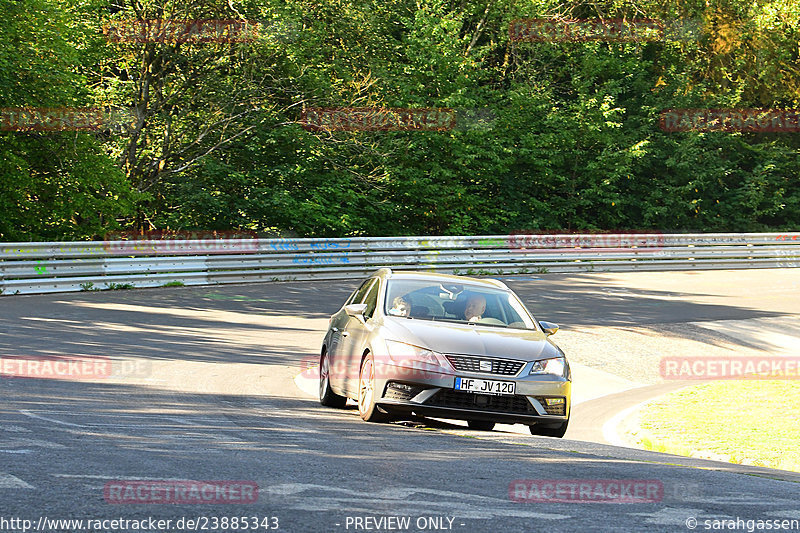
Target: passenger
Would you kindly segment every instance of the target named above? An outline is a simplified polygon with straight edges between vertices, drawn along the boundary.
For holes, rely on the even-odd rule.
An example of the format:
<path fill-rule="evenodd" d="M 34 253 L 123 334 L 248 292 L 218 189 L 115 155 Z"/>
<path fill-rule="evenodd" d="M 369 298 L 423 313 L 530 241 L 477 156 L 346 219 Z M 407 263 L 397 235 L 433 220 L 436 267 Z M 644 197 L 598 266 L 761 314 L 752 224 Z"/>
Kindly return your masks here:
<path fill-rule="evenodd" d="M 388 313 L 394 316 L 409 317 L 411 309 L 411 305 L 402 297 L 396 297 L 392 302 L 392 306 Z"/>
<path fill-rule="evenodd" d="M 473 322 L 481 320 L 483 314 L 486 308 L 486 300 L 483 296 L 475 295 L 476 296 L 471 296 L 467 302 L 464 312 L 464 318 L 469 321 Z"/>

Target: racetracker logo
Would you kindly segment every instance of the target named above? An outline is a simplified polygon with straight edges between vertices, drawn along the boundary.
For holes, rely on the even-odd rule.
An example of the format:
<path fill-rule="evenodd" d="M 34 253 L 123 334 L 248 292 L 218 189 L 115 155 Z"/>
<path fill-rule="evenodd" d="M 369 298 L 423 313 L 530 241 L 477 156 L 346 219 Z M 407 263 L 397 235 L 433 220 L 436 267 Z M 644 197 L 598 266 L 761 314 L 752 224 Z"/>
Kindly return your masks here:
<path fill-rule="evenodd" d="M 183 21 L 156 19 L 141 20 L 128 19 L 111 21 L 104 25 L 103 32 L 108 40 L 114 42 L 155 43 L 187 43 L 192 44 L 214 42 L 250 42 L 258 38 L 259 24 L 253 21 L 241 20 L 189 20 Z"/>
<path fill-rule="evenodd" d="M 663 248 L 665 240 L 664 235 L 659 232 L 643 232 L 587 233 L 566 233 L 562 231 L 542 232 L 518 232 L 510 234 L 508 238 L 508 247 L 520 251 L 528 251 L 545 252 L 549 251 L 562 252 L 566 251 L 575 252 L 633 252 L 656 252 Z"/>
<path fill-rule="evenodd" d="M 662 482 L 657 480 L 576 479 L 578 480 L 514 480 L 509 485 L 509 498 L 513 501 L 519 503 L 651 503 L 663 501 L 664 489 Z"/>
<path fill-rule="evenodd" d="M 252 481 L 226 481 L 126 480 L 107 482 L 104 487 L 104 499 L 111 504 L 246 504 L 258 502 L 258 485 Z"/>
<path fill-rule="evenodd" d="M 785 110 L 769 109 L 670 109 L 662 111 L 660 118 L 660 128 L 666 132 L 686 132 L 690 131 L 705 132 L 723 131 L 728 132 L 749 132 L 796 133 L 800 130 L 799 111 L 792 109 Z"/>
<path fill-rule="evenodd" d="M 455 129 L 457 118 L 455 110 L 448 108 L 392 108 L 341 108 L 307 108 L 301 115 L 300 123 L 304 129 L 312 131 L 439 131 Z"/>
<path fill-rule="evenodd" d="M 392 355 L 372 354 L 374 379 L 415 380 L 431 380 L 446 379 L 449 375 L 452 384 L 452 370 L 444 366 L 446 362 L 437 360 L 435 356 L 421 356 L 396 354 Z M 341 356 L 332 361 L 328 357 L 327 368 L 329 377 L 338 380 L 346 379 L 350 376 L 357 379 L 361 368 L 360 361 L 355 361 L 355 366 L 348 366 L 348 361 Z M 319 376 L 319 357 L 306 357 L 300 362 L 301 368 L 300 378 L 310 380 L 317 380 Z"/>
<path fill-rule="evenodd" d="M 192 254 L 257 253 L 259 241 L 255 232 L 245 230 L 239 231 L 182 231 L 157 230 L 142 232 L 113 232 L 106 234 L 104 249 L 109 253 L 125 255 L 142 254 Z"/>
<path fill-rule="evenodd" d="M 112 376 L 112 361 L 106 357 L 26 357 L 0 358 L 0 376 L 8 377 L 70 380 L 85 380 L 104 379 Z"/>
<path fill-rule="evenodd" d="M 800 357 L 781 357 L 749 357 L 729 358 L 699 357 L 665 357 L 660 362 L 660 373 L 663 379 L 673 380 L 765 379 L 769 380 L 782 379 L 800 379 Z"/>
<path fill-rule="evenodd" d="M 30 107 L 11 107 L 7 108 L 0 108 L 0 131 L 9 131 L 33 132 L 40 131 L 98 131 L 104 126 L 104 118 L 103 111 L 97 108 L 83 107 L 78 108 L 58 107 L 42 107 L 38 108 Z"/>

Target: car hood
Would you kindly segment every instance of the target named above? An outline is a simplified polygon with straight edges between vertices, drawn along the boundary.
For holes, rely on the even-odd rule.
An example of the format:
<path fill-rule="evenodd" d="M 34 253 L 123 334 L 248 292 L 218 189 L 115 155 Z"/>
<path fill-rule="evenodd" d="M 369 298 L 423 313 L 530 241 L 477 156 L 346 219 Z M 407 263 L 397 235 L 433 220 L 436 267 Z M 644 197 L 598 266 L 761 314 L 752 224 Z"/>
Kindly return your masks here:
<path fill-rule="evenodd" d="M 547 339 L 542 332 L 525 330 L 500 328 L 402 318 L 386 317 L 384 324 L 386 338 L 419 346 L 442 353 L 502 357 L 529 361 L 562 355 L 561 351 Z"/>

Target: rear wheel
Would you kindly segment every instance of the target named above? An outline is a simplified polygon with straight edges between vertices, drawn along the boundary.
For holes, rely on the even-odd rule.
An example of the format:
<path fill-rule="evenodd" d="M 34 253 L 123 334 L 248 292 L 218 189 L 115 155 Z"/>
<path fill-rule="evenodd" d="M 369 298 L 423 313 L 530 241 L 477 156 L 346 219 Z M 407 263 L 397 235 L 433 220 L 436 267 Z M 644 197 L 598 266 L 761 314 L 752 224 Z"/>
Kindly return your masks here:
<path fill-rule="evenodd" d="M 483 431 L 490 431 L 495 427 L 495 422 L 479 420 L 469 420 L 468 423 L 469 428 L 474 430 Z"/>
<path fill-rule="evenodd" d="M 569 420 L 567 420 L 562 423 L 557 425 L 549 424 L 538 424 L 530 425 L 529 428 L 532 435 L 562 438 L 566 432 Z"/>
<path fill-rule="evenodd" d="M 320 402 L 323 406 L 339 408 L 345 407 L 347 398 L 333 392 L 330 386 L 330 368 L 329 359 L 327 353 L 323 352 L 320 359 L 319 374 L 319 394 Z"/>
<path fill-rule="evenodd" d="M 359 413 L 362 419 L 369 422 L 383 422 L 389 419 L 388 414 L 380 412 L 376 404 L 375 377 L 375 372 L 374 359 L 372 354 L 367 354 L 362 362 L 359 378 L 359 388 L 358 403 Z"/>

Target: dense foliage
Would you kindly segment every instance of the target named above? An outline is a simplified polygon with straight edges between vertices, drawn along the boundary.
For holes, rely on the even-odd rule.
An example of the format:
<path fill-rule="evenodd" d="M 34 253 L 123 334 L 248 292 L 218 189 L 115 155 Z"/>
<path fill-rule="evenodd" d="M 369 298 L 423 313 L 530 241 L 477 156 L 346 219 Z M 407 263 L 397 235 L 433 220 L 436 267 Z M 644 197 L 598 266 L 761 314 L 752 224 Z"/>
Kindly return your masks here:
<path fill-rule="evenodd" d="M 98 107 L 114 120 L 96 132 L 0 132 L 0 240 L 94 239 L 119 230 L 251 230 L 263 235 L 299 236 L 496 234 L 535 230 L 654 229 L 664 231 L 758 231 L 796 228 L 800 220 L 800 133 L 668 132 L 659 128 L 660 112 L 670 108 L 800 108 L 800 4 L 795 0 L 608 0 L 583 4 L 548 0 L 209 0 L 170 3 L 147 0 L 0 0 L 0 107 Z M 445 131 L 307 131 L 298 123 L 304 108 L 343 106 L 399 108 L 448 107 L 459 111 L 457 128 Z M 515 42 L 509 38 L 508 24 L 517 18 L 658 19 L 669 24 L 668 39 L 640 42 Z M 102 30 L 113 22 L 152 19 L 219 19 L 260 21 L 258 38 L 242 42 L 129 42 L 109 40 Z"/>

